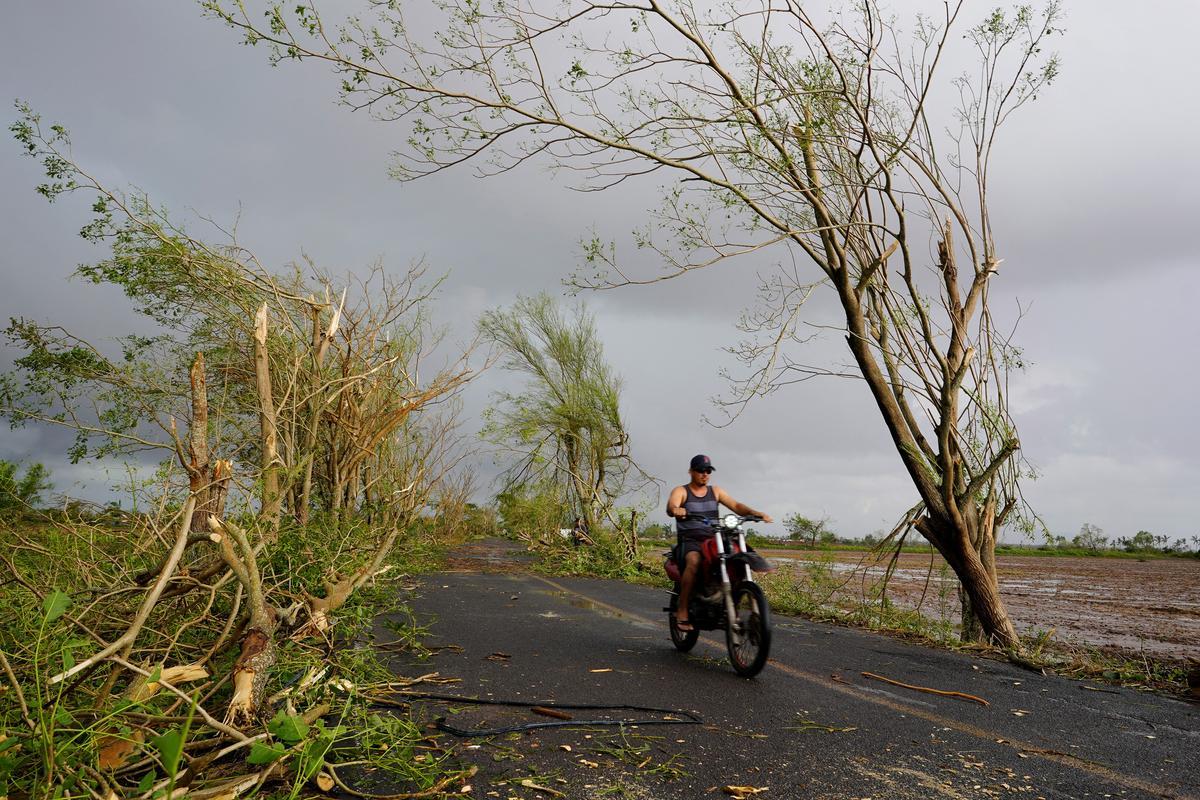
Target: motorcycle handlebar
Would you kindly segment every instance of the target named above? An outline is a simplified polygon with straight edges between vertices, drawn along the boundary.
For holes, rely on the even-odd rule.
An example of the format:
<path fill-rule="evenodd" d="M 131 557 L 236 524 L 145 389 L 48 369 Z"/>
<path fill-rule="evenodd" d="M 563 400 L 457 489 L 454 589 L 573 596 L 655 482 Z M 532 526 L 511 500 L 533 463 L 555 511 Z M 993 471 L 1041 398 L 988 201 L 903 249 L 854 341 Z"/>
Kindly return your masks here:
<path fill-rule="evenodd" d="M 719 524 L 721 518 L 711 518 L 698 514 L 689 513 L 682 517 L 676 517 L 686 521 L 694 521 L 707 522 L 715 526 Z M 742 522 L 760 522 L 764 519 L 760 516 L 754 515 L 739 517 Z"/>

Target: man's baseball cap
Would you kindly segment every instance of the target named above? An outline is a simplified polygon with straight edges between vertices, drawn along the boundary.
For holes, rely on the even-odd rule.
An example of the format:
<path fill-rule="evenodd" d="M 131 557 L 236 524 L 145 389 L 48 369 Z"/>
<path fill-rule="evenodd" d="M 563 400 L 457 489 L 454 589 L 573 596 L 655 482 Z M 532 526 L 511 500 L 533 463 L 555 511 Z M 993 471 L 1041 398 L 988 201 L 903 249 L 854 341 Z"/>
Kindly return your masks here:
<path fill-rule="evenodd" d="M 713 470 L 716 468 L 712 465 L 711 459 L 707 455 L 699 454 L 691 458 L 689 469 L 694 471 Z"/>

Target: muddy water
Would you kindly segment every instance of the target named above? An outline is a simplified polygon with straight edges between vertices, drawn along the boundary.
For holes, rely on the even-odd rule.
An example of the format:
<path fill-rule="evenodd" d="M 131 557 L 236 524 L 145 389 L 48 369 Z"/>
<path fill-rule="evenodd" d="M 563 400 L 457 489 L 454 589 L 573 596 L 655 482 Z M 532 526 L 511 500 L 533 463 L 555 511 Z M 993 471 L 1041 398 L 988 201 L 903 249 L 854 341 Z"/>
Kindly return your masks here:
<path fill-rule="evenodd" d="M 1200 559 L 1175 558 L 1140 561 L 1128 559 L 1018 556 L 998 557 L 1000 590 L 1014 623 L 1021 632 L 1052 631 L 1057 639 L 1176 658 L 1200 658 Z M 931 566 L 930 555 L 904 553 L 887 590 L 895 603 L 910 608 L 919 607 L 928 617 L 958 620 L 957 583 L 938 556 Z M 842 591 L 844 598 L 861 597 L 884 574 L 882 565 L 871 562 L 869 554 L 849 552 L 814 553 L 777 551 L 768 553 L 775 563 L 803 571 L 818 558 L 832 557 L 831 570 L 848 580 Z"/>

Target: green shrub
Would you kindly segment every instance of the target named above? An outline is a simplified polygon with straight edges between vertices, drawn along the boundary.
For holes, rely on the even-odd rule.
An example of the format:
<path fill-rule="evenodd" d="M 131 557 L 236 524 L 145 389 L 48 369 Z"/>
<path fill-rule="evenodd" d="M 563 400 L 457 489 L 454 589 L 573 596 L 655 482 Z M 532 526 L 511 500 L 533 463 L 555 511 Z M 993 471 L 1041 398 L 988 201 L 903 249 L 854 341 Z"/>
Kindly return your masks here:
<path fill-rule="evenodd" d="M 23 475 L 18 476 L 18 464 L 0 459 L 0 514 L 12 514 L 38 507 L 44 501 L 43 494 L 51 488 L 48 470 L 40 463 L 33 463 L 27 466 Z"/>

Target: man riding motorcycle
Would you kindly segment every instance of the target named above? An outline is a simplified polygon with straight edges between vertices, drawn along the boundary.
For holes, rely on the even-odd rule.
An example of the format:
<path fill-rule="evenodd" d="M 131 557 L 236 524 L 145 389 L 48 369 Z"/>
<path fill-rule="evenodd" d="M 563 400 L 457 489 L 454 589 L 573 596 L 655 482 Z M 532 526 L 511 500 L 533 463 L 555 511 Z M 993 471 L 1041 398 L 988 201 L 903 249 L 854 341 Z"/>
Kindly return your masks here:
<path fill-rule="evenodd" d="M 714 468 L 708 455 L 700 454 L 692 457 L 689 468 L 690 483 L 672 489 L 667 502 L 666 513 L 675 518 L 682 552 L 675 556 L 684 566 L 680 580 L 679 600 L 676 613 L 676 624 L 679 632 L 688 632 L 693 629 L 688 617 L 689 600 L 699 572 L 703 542 L 714 535 L 711 525 L 719 516 L 719 505 L 724 505 L 738 515 L 746 517 L 761 517 L 764 522 L 773 522 L 772 517 L 735 500 L 719 487 L 708 484 Z M 698 516 L 704 519 L 688 519 L 689 516 Z"/>

